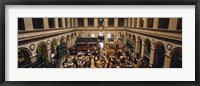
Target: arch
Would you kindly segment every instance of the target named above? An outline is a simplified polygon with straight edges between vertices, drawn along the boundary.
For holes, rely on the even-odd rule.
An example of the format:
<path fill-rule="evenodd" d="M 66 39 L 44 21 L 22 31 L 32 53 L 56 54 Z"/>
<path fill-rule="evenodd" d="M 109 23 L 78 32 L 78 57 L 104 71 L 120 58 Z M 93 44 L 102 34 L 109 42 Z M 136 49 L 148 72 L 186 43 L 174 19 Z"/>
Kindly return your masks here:
<path fill-rule="evenodd" d="M 136 45 L 135 35 L 133 34 L 132 36 L 133 44 L 134 49 Z"/>
<path fill-rule="evenodd" d="M 48 46 L 46 42 L 42 41 L 43 42 L 39 42 L 37 45 L 37 47 L 42 44 L 43 44 L 47 47 Z"/>
<path fill-rule="evenodd" d="M 144 56 L 143 57 L 145 58 L 143 58 L 146 63 L 147 61 L 148 65 L 150 60 L 151 46 L 151 43 L 149 39 L 147 38 L 145 38 L 144 43 L 145 44 L 144 47 Z"/>
<path fill-rule="evenodd" d="M 26 51 L 31 57 L 32 55 L 31 51 L 27 48 L 23 47 L 19 47 L 21 48 L 18 48 L 18 52 L 19 50 L 23 50 Z"/>
<path fill-rule="evenodd" d="M 55 54 L 56 49 L 57 47 L 57 43 L 58 45 L 56 38 L 53 38 L 51 42 L 51 46 L 50 44 L 51 48 L 51 56 L 52 58 Z M 52 57 L 52 55 L 53 55 L 53 56 Z"/>
<path fill-rule="evenodd" d="M 37 67 L 41 68 L 39 67 L 45 67 L 46 65 L 47 60 L 46 59 L 48 58 L 47 47 L 45 42 L 42 42 L 38 43 L 38 46 L 36 50 L 37 58 Z"/>
<path fill-rule="evenodd" d="M 138 52 L 140 56 L 141 54 L 142 42 L 141 36 L 137 36 L 137 46 L 136 44 L 137 48 L 137 54 Z"/>
<path fill-rule="evenodd" d="M 129 32 L 129 38 L 131 38 L 131 34 Z"/>
<path fill-rule="evenodd" d="M 60 40 L 60 44 L 65 43 L 65 37 L 63 36 L 61 36 Z"/>
<path fill-rule="evenodd" d="M 76 36 L 77 34 L 75 31 L 74 35 Z"/>
<path fill-rule="evenodd" d="M 162 42 L 158 41 L 157 43 L 156 41 L 154 55 L 153 66 L 151 67 L 158 68 L 162 68 L 164 65 L 165 52 L 165 48 Z"/>
<path fill-rule="evenodd" d="M 31 65 L 30 66 L 31 62 L 31 58 L 30 58 L 32 55 L 29 49 L 22 47 L 23 48 L 18 48 L 18 68 L 30 67 Z"/>
<path fill-rule="evenodd" d="M 71 34 L 71 38 L 73 38 L 73 34 Z"/>
<path fill-rule="evenodd" d="M 66 38 L 67 40 L 70 39 L 70 35 L 68 34 Z"/>
<path fill-rule="evenodd" d="M 147 37 L 144 41 L 145 47 L 144 46 L 145 49 L 143 50 L 150 53 L 151 49 L 151 43 L 149 39 Z"/>
<path fill-rule="evenodd" d="M 182 48 L 181 47 L 177 47 L 173 49 L 170 54 L 171 57 L 170 68 L 182 68 Z"/>

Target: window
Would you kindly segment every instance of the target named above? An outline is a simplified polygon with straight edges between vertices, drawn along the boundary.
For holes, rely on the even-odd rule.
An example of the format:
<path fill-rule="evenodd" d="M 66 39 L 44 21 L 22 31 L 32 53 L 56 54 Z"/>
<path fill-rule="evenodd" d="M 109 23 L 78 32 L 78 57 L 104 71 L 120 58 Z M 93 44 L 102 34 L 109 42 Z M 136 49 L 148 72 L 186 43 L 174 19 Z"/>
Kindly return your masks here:
<path fill-rule="evenodd" d="M 177 25 L 177 30 L 182 30 L 182 18 L 178 18 Z"/>
<path fill-rule="evenodd" d="M 73 20 L 74 28 L 76 24 L 75 19 L 76 18 L 73 18 L 74 22 Z"/>
<path fill-rule="evenodd" d="M 94 18 L 88 18 L 88 26 L 93 27 L 94 25 Z"/>
<path fill-rule="evenodd" d="M 147 21 L 147 28 L 153 28 L 153 20 L 155 19 L 151 18 L 148 18 Z"/>
<path fill-rule="evenodd" d="M 82 18 L 78 18 L 78 23 L 79 27 L 83 27 L 84 25 L 84 19 Z"/>
<path fill-rule="evenodd" d="M 54 18 L 48 18 L 49 26 L 49 28 L 54 28 Z"/>
<path fill-rule="evenodd" d="M 62 26 L 62 18 L 58 18 L 58 22 L 60 29 Z"/>
<path fill-rule="evenodd" d="M 132 18 L 130 18 L 130 27 L 132 27 Z"/>
<path fill-rule="evenodd" d="M 140 18 L 139 23 L 140 23 L 140 27 L 143 27 L 144 19 L 142 18 Z"/>
<path fill-rule="evenodd" d="M 134 27 L 137 27 L 137 18 L 134 18 Z"/>
<path fill-rule="evenodd" d="M 18 18 L 18 30 L 25 30 L 24 19 L 22 18 Z"/>
<path fill-rule="evenodd" d="M 125 23 L 124 27 L 128 27 L 128 19 L 126 17 L 124 20 Z"/>
<path fill-rule="evenodd" d="M 159 21 L 158 28 L 167 29 L 168 29 L 169 22 L 169 18 L 159 18 Z"/>
<path fill-rule="evenodd" d="M 69 19 L 65 18 L 65 27 L 68 27 L 68 20 Z"/>
<path fill-rule="evenodd" d="M 70 19 L 70 27 L 73 27 L 73 23 L 71 22 L 73 22 L 71 17 Z"/>
<path fill-rule="evenodd" d="M 108 25 L 113 27 L 114 25 L 114 18 L 108 18 Z"/>
<path fill-rule="evenodd" d="M 49 28 L 54 28 L 54 18 L 48 18 Z"/>
<path fill-rule="evenodd" d="M 43 23 L 43 19 L 41 18 L 32 18 L 33 26 L 34 29 L 40 29 L 44 28 Z"/>
<path fill-rule="evenodd" d="M 118 25 L 119 27 L 123 27 L 124 23 L 124 19 L 123 18 L 119 18 L 118 21 Z"/>

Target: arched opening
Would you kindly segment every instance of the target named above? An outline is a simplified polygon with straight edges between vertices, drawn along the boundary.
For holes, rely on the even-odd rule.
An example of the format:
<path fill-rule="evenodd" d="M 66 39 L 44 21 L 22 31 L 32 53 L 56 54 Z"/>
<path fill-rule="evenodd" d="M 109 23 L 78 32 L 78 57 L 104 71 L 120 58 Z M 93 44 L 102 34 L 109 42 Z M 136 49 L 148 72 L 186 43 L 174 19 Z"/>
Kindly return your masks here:
<path fill-rule="evenodd" d="M 137 39 L 137 52 L 135 52 L 139 54 L 140 57 L 141 53 L 142 41 L 140 36 L 138 36 Z"/>
<path fill-rule="evenodd" d="M 171 55 L 171 59 L 170 68 L 182 68 L 182 48 L 178 47 L 178 48 L 173 49 Z"/>
<path fill-rule="evenodd" d="M 164 46 L 162 42 L 158 42 L 155 44 L 155 48 L 154 57 L 153 66 L 151 67 L 156 68 L 162 68 L 164 64 L 165 53 L 165 49 Z"/>
<path fill-rule="evenodd" d="M 144 52 L 144 56 L 143 57 L 145 58 L 143 58 L 146 63 L 149 64 L 150 57 L 151 49 L 151 43 L 149 39 L 147 37 L 145 41 Z"/>
<path fill-rule="evenodd" d="M 40 42 L 38 45 L 36 52 L 37 56 L 37 67 L 42 68 L 42 67 L 46 67 L 47 65 L 47 60 L 48 56 L 47 51 L 47 47 L 45 43 L 46 42 Z"/>
<path fill-rule="evenodd" d="M 64 44 L 65 42 L 65 37 L 63 35 L 60 40 L 60 44 Z"/>
<path fill-rule="evenodd" d="M 26 68 L 31 67 L 31 58 L 30 60 L 31 55 L 30 51 L 28 49 L 24 48 L 19 48 L 18 51 L 18 68 Z"/>
<path fill-rule="evenodd" d="M 51 45 L 51 58 L 54 58 L 56 54 L 57 42 L 56 38 L 54 38 L 53 40 L 52 38 Z"/>
<path fill-rule="evenodd" d="M 136 43 L 135 36 L 135 35 L 132 36 L 133 44 L 133 53 L 135 50 Z"/>
<path fill-rule="evenodd" d="M 129 32 L 129 38 L 131 38 L 131 34 Z"/>

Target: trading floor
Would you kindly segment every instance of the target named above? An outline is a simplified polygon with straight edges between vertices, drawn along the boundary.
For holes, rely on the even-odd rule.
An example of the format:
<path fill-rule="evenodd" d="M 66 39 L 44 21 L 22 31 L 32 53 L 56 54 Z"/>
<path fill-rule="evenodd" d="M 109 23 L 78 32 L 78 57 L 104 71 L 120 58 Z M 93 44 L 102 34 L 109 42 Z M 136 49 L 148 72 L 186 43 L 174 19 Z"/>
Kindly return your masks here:
<path fill-rule="evenodd" d="M 63 60 L 61 67 L 68 68 L 135 68 L 139 67 L 141 68 L 145 68 L 149 67 L 149 64 L 138 57 L 136 56 L 138 55 L 131 55 L 128 50 L 130 49 L 125 45 L 106 45 L 106 47 L 101 49 L 100 48 L 100 44 L 96 46 L 91 46 L 96 50 L 92 51 L 89 50 L 84 53 L 80 51 L 77 55 L 71 55 Z"/>
<path fill-rule="evenodd" d="M 50 18 L 46 17 L 42 18 L 31 18 L 23 17 L 18 19 L 18 68 L 182 68 L 182 18 L 141 18 L 134 17 L 132 18 L 84 18 L 70 18 L 66 17 L 56 18 Z"/>

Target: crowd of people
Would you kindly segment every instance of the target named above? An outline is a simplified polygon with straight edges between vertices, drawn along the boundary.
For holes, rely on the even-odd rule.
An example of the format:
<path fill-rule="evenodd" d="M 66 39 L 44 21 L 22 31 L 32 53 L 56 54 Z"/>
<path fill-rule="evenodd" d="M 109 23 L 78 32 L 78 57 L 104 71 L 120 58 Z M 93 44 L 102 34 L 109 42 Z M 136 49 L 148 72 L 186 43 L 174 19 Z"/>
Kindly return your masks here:
<path fill-rule="evenodd" d="M 95 59 L 95 66 L 98 68 L 131 68 L 133 67 L 132 58 L 131 60 L 131 55 L 128 50 L 126 46 L 124 45 L 119 45 L 109 44 L 111 45 L 106 45 L 106 47 L 100 52 L 98 53 L 101 53 L 96 55 L 94 61 Z"/>
<path fill-rule="evenodd" d="M 141 58 L 140 57 L 139 53 L 133 54 L 129 50 L 129 48 L 125 45 L 111 44 L 107 44 L 105 48 L 101 49 L 100 46 L 101 45 L 93 46 L 94 50 L 92 53 L 93 54 L 88 54 L 89 50 L 88 51 L 88 52 L 81 53 L 81 52 L 77 55 L 67 57 L 62 64 L 63 64 L 63 67 L 68 68 L 90 68 L 92 64 L 96 68 L 146 68 L 150 67 L 148 63 L 146 62 Z"/>
<path fill-rule="evenodd" d="M 64 68 L 90 68 L 91 62 L 91 56 L 79 55 L 77 56 L 71 56 L 65 59 L 63 63 L 62 64 Z"/>

